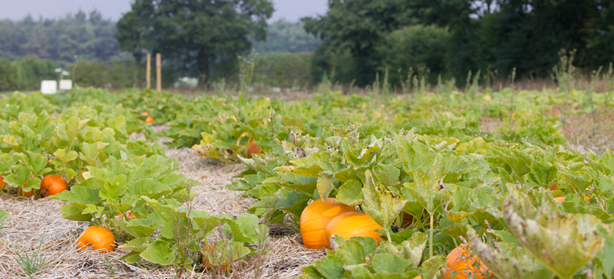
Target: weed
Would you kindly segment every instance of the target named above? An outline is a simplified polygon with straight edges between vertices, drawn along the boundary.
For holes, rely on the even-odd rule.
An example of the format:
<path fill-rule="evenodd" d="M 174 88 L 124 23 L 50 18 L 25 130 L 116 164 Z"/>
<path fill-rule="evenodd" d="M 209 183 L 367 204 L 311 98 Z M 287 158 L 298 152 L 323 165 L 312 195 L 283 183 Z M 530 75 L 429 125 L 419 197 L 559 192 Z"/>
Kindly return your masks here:
<path fill-rule="evenodd" d="M 575 54 L 576 50 L 571 51 L 567 54 L 566 50 L 562 49 L 559 53 L 559 63 L 553 69 L 553 74 L 552 79 L 557 82 L 561 91 L 566 92 L 570 91 L 571 89 L 575 88 L 577 69 L 573 64 Z"/>
<path fill-rule="evenodd" d="M 191 182 L 186 185 L 187 196 L 182 200 L 185 207 L 185 212 L 178 211 L 175 219 L 174 226 L 172 230 L 174 237 L 177 241 L 176 246 L 177 246 L 176 255 L 177 259 L 175 262 L 176 278 L 178 279 L 182 278 L 182 275 L 186 270 L 191 269 L 193 263 L 192 259 L 197 258 L 196 252 L 194 252 L 193 246 L 198 244 L 200 240 L 197 235 L 193 231 L 190 216 L 193 209 L 192 200 L 190 196 L 191 194 Z"/>
<path fill-rule="evenodd" d="M 612 99 L 612 93 L 614 90 L 614 72 L 613 63 L 610 63 L 609 66 L 607 73 L 604 73 L 603 78 L 606 86 L 606 90 L 605 95 L 604 104 L 606 107 L 609 106 Z"/>
<path fill-rule="evenodd" d="M 240 71 L 239 75 L 240 83 L 240 91 L 245 92 L 251 88 L 253 82 L 254 70 L 259 58 L 259 54 L 253 49 L 248 57 L 239 56 L 238 58 Z"/>
<path fill-rule="evenodd" d="M 472 73 L 473 72 L 469 71 L 467 80 L 466 91 L 472 99 L 476 99 L 475 98 L 479 91 L 479 81 L 481 70 L 478 70 L 478 71 L 475 76 L 472 77 Z"/>
<path fill-rule="evenodd" d="M 22 269 L 23 273 L 30 278 L 33 278 L 33 275 L 39 272 L 44 270 L 46 266 L 46 258 L 41 253 L 43 239 L 41 239 L 37 250 L 33 251 L 32 254 L 28 254 L 29 247 L 17 248 L 13 242 L 12 245 L 13 246 L 18 257 L 14 257 L 15 260 L 19 265 Z"/>

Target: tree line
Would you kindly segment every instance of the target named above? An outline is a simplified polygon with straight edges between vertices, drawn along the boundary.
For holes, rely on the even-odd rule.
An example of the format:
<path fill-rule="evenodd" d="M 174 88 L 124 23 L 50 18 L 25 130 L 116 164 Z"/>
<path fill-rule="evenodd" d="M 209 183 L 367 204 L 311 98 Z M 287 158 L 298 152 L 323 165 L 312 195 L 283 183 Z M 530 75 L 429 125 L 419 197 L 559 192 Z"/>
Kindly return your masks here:
<path fill-rule="evenodd" d="M 163 69 L 167 84 L 183 76 L 197 77 L 207 84 L 224 79 L 228 81 L 241 79 L 240 56 L 244 57 L 254 48 L 261 53 L 307 52 L 315 49 L 312 56 L 276 57 L 268 56 L 266 76 L 288 71 L 288 65 L 274 65 L 300 59 L 300 68 L 295 75 L 305 78 L 304 67 L 309 67 L 311 84 L 317 84 L 325 76 L 335 82 L 365 86 L 383 78 L 396 85 L 406 84 L 417 77 L 434 83 L 442 79 L 456 79 L 461 85 L 470 73 L 485 80 L 506 79 L 514 73 L 518 78 L 549 77 L 562 55 L 574 55 L 574 65 L 591 72 L 614 61 L 614 1 L 596 0 L 329 0 L 329 8 L 325 15 L 303 18 L 300 23 L 279 22 L 267 24 L 273 12 L 271 0 L 229 0 L 191 1 L 137 0 L 132 5 L 132 9 L 116 23 L 105 19 L 97 12 L 86 14 L 82 12 L 56 20 L 34 20 L 30 16 L 19 22 L 0 21 L 0 58 L 11 60 L 14 68 L 19 57 L 35 57 L 49 59 L 64 65 L 81 61 L 109 61 L 108 69 L 119 68 L 121 64 L 111 61 L 131 58 L 137 70 L 142 65 L 145 54 L 160 52 L 164 56 Z M 127 75 L 138 81 L 142 73 Z M 311 59 L 310 65 L 305 66 L 305 59 Z M 274 78 L 282 81 L 283 75 Z M 28 75 L 23 69 L 21 76 Z"/>
<path fill-rule="evenodd" d="M 575 56 L 574 63 L 589 72 L 614 61 L 614 1 L 598 0 L 411 0 L 329 0 L 329 10 L 325 15 L 302 19 L 307 31 L 321 38 L 325 43 L 316 50 L 313 60 L 313 77 L 318 78 L 327 73 L 340 83 L 352 83 L 363 86 L 373 82 L 378 75 L 383 76 L 387 71 L 391 80 L 398 84 L 418 74 L 434 82 L 440 77 L 455 78 L 462 83 L 470 72 L 492 78 L 506 78 L 515 72 L 518 77 L 549 77 L 562 54 Z"/>

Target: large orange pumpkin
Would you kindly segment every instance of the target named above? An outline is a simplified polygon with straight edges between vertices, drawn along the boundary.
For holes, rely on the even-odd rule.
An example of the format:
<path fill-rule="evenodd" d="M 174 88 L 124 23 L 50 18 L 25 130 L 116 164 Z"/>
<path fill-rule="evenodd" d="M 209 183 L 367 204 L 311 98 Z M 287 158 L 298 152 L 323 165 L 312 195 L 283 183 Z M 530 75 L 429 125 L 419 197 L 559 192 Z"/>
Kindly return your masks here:
<path fill-rule="evenodd" d="M 358 236 L 363 237 L 371 237 L 375 239 L 379 245 L 381 234 L 374 231 L 377 229 L 383 229 L 379 224 L 374 221 L 371 217 L 364 213 L 354 212 L 349 212 L 339 215 L 330 221 L 326 229 L 327 239 L 329 239 L 335 234 L 347 240 L 352 237 Z"/>
<path fill-rule="evenodd" d="M 261 147 L 257 145 L 254 142 L 256 141 L 253 139 L 252 138 L 248 145 L 247 150 L 247 158 L 252 158 L 252 155 L 255 154 L 264 154 L 262 151 Z"/>
<path fill-rule="evenodd" d="M 470 251 L 469 251 L 464 247 L 470 248 L 470 244 L 464 244 L 455 248 L 447 255 L 446 272 L 443 277 L 443 279 L 450 279 L 453 273 L 455 273 L 454 279 L 467 279 L 470 273 L 474 276 L 470 278 L 480 279 L 495 278 L 493 274 L 489 274 L 488 268 L 475 256 L 472 256 Z M 487 276 L 488 273 L 490 277 Z"/>
<path fill-rule="evenodd" d="M 349 212 L 356 212 L 355 208 L 344 204 L 335 202 L 335 198 L 328 198 L 325 203 L 320 199 L 315 201 L 305 208 L 301 215 L 300 222 L 300 226 L 301 232 L 305 246 L 310 249 L 321 249 L 329 245 L 329 239 L 326 235 L 326 228 L 330 221 L 341 214 Z"/>
<path fill-rule="evenodd" d="M 99 253 L 106 253 L 109 251 L 113 251 L 114 249 L 115 240 L 113 235 L 110 231 L 103 227 L 99 226 L 91 226 L 84 231 L 81 235 L 78 240 L 78 249 L 85 251 L 89 245 L 94 250 L 103 250 Z"/>
<path fill-rule="evenodd" d="M 46 197 L 51 196 L 64 191 L 67 190 L 67 186 L 66 182 L 61 176 L 57 175 L 46 175 L 41 182 L 40 192 L 43 197 Z"/>

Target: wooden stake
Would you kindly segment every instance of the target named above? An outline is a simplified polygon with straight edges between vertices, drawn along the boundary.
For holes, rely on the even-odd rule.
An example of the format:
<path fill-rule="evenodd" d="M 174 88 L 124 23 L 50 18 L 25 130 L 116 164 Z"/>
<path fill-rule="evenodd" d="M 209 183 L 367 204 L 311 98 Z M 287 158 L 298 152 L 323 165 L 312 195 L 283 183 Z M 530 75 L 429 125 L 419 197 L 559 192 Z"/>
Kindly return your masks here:
<path fill-rule="evenodd" d="M 162 91 L 161 71 L 161 55 L 162 54 L 158 53 L 156 55 L 157 81 L 157 91 Z"/>
<path fill-rule="evenodd" d="M 147 54 L 146 67 L 146 88 L 149 89 L 151 88 L 151 54 L 149 53 Z"/>

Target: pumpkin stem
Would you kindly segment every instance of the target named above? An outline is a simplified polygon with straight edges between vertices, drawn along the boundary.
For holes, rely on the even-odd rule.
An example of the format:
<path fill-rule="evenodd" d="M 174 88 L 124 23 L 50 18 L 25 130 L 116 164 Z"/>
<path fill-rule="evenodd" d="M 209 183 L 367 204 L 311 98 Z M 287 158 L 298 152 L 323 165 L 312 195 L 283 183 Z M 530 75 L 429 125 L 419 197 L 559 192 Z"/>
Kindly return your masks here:
<path fill-rule="evenodd" d="M 433 235 L 434 217 L 434 213 L 430 213 L 430 222 L 429 241 L 429 258 L 432 258 L 433 256 Z"/>

